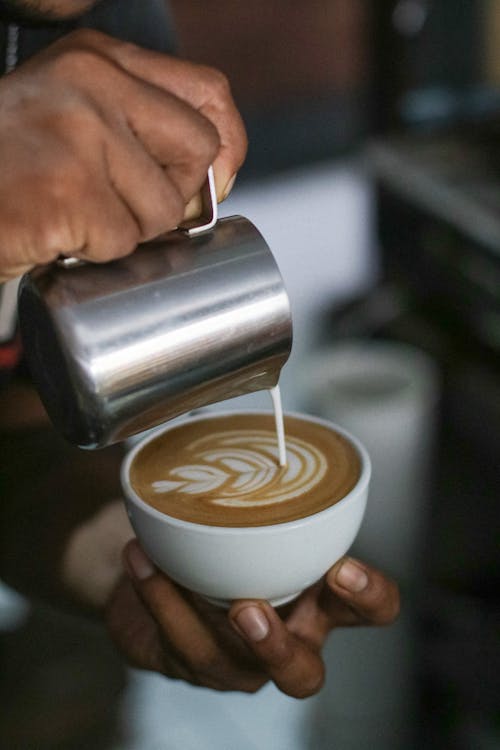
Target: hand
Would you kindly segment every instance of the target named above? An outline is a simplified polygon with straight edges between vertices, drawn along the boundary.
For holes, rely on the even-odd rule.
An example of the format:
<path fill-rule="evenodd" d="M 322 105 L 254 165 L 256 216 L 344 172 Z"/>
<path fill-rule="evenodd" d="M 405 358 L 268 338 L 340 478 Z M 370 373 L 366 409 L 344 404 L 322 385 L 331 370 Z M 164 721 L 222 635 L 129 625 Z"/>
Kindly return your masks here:
<path fill-rule="evenodd" d="M 321 581 L 279 612 L 264 601 L 238 601 L 227 611 L 211 605 L 201 598 L 180 588 L 156 569 L 144 554 L 137 541 L 133 540 L 125 547 L 124 558 L 129 577 L 122 579 L 108 603 L 107 622 L 112 637 L 132 666 L 151 670 L 198 685 L 215 689 L 254 692 L 271 679 L 283 693 L 302 699 L 317 692 L 322 686 L 325 668 L 321 656 L 321 649 L 329 632 L 336 627 L 390 624 L 399 612 L 399 594 L 396 584 L 378 571 L 350 558 L 339 561 Z"/>
<path fill-rule="evenodd" d="M 121 554 L 124 546 L 134 535 L 122 499 L 106 501 L 90 516 L 73 528 L 66 539 L 59 567 L 60 578 L 66 592 L 71 599 L 72 604 L 78 604 L 87 610 L 102 610 L 122 573 Z"/>
<path fill-rule="evenodd" d="M 89 29 L 72 33 L 35 56 L 0 81 L 0 164 L 0 280 L 16 276 L 37 264 L 49 262 L 61 254 L 102 262 L 130 253 L 138 243 L 177 227 L 205 180 L 209 164 L 213 164 L 218 198 L 224 198 L 246 153 L 246 134 L 224 76 L 214 70 L 134 46 Z"/>

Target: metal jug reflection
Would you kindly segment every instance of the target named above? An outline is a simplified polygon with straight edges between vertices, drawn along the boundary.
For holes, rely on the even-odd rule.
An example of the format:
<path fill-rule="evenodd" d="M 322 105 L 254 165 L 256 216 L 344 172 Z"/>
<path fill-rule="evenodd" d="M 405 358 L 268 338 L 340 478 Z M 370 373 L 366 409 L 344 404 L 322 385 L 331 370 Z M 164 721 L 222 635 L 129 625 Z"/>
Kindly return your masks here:
<path fill-rule="evenodd" d="M 251 222 L 239 215 L 218 220 L 214 201 L 210 223 L 187 231 L 178 230 L 139 247 L 131 256 L 102 265 L 82 264 L 67 268 L 57 264 L 34 269 L 21 280 L 19 299 L 19 319 L 26 356 L 33 378 L 46 409 L 56 428 L 71 442 L 84 448 L 100 448 L 204 405 L 276 385 L 291 348 L 292 330 L 289 302 L 278 267 L 263 237 Z"/>

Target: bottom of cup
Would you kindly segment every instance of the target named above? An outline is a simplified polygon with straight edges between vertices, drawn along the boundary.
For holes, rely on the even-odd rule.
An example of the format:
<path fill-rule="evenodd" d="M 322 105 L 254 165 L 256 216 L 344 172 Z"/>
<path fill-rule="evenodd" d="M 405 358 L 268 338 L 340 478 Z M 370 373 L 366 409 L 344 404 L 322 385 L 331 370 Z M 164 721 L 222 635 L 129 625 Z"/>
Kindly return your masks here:
<path fill-rule="evenodd" d="M 289 603 L 299 597 L 302 592 L 302 590 L 295 593 L 282 597 L 267 600 L 271 606 L 275 607 L 279 607 Z M 201 595 L 205 600 L 212 604 L 226 609 L 230 608 L 234 600 L 222 599 Z"/>

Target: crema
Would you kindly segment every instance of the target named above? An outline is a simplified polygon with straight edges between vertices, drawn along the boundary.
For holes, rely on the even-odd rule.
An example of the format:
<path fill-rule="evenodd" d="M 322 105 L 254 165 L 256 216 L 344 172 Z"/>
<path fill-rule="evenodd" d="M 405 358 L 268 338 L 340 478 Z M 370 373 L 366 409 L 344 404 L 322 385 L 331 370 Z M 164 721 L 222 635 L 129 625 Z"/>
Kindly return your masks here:
<path fill-rule="evenodd" d="M 280 466 L 275 424 L 273 414 L 228 414 L 192 419 L 159 435 L 144 446 L 135 457 L 130 470 L 131 485 L 142 500 L 161 512 L 183 520 L 207 525 L 236 527 L 265 525 L 288 522 L 320 511 L 345 497 L 355 485 L 360 475 L 360 459 L 354 446 L 342 435 L 318 423 L 291 416 L 285 417 L 286 450 L 287 466 Z"/>

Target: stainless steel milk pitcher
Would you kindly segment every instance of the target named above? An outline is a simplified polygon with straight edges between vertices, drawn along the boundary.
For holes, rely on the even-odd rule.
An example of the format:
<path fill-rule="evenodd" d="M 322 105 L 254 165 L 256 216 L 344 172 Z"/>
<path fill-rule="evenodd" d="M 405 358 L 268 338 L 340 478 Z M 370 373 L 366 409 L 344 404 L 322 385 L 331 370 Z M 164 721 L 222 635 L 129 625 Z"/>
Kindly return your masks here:
<path fill-rule="evenodd" d="M 57 429 L 72 443 L 89 449 L 108 445 L 201 406 L 276 385 L 291 348 L 292 327 L 289 302 L 278 267 L 263 237 L 251 222 L 239 215 L 218 220 L 214 201 L 212 220 L 206 225 L 192 227 L 190 231 L 177 230 L 143 245 L 128 257 L 102 265 L 83 263 L 68 267 L 58 263 L 34 269 L 21 280 L 19 299 L 20 325 L 27 361 L 45 408 Z"/>

